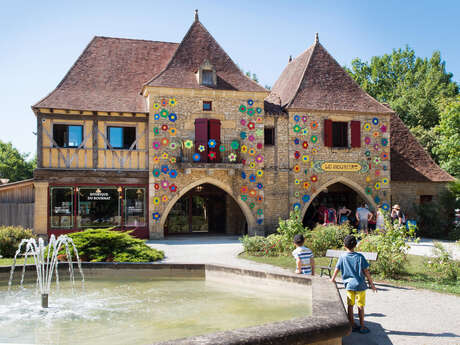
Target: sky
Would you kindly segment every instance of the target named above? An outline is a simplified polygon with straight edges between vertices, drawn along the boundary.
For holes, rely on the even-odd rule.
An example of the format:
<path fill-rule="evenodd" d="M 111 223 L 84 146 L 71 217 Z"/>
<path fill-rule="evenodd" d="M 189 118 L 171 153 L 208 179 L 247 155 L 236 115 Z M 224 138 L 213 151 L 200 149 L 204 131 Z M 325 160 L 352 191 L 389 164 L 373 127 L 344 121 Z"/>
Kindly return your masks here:
<path fill-rule="evenodd" d="M 348 65 L 356 57 L 368 62 L 372 56 L 378 56 L 409 45 L 421 57 L 430 57 L 434 50 L 439 50 L 449 72 L 453 73 L 455 81 L 460 82 L 460 27 L 458 20 L 460 1 L 456 0 L 429 1 L 425 0 L 345 1 L 311 0 L 295 1 L 251 0 L 213 1 L 195 0 L 143 1 L 94 0 L 64 1 L 31 1 L 0 0 L 0 140 L 10 142 L 22 152 L 36 155 L 36 119 L 30 107 L 51 92 L 62 79 L 89 42 L 95 36 L 105 36 L 176 42 L 180 42 L 194 20 L 194 9 L 199 9 L 200 20 L 228 54 L 244 70 L 256 73 L 261 85 L 273 85 L 286 65 L 290 55 L 297 56 L 313 43 L 315 33 L 319 32 L 319 40 L 341 65 Z"/>

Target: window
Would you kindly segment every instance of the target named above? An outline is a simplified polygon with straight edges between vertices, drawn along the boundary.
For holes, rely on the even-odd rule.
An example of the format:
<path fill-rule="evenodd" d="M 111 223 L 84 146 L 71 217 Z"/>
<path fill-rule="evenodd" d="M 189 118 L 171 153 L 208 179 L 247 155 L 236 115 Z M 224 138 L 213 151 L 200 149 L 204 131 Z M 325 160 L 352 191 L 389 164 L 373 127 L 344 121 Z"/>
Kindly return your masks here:
<path fill-rule="evenodd" d="M 132 145 L 136 139 L 136 127 L 108 127 L 107 132 L 109 142 L 113 149 L 130 149 Z M 132 149 L 136 149 L 135 145 Z"/>
<path fill-rule="evenodd" d="M 78 194 L 78 227 L 84 228 L 89 227 L 103 227 L 120 226 L 121 224 L 120 207 L 120 195 L 116 187 L 102 187 L 98 188 L 86 187 L 80 187 Z"/>
<path fill-rule="evenodd" d="M 333 147 L 348 147 L 348 123 L 346 122 L 332 122 L 332 135 Z"/>
<path fill-rule="evenodd" d="M 202 70 L 202 83 L 203 85 L 212 86 L 214 85 L 213 76 L 213 71 L 211 70 Z"/>
<path fill-rule="evenodd" d="M 73 187 L 52 187 L 50 190 L 50 212 L 51 210 L 50 219 L 50 224 L 51 228 L 59 228 L 64 229 L 73 227 L 73 216 L 74 212 L 73 205 Z"/>
<path fill-rule="evenodd" d="M 432 201 L 433 197 L 432 195 L 421 195 L 420 198 L 420 204 L 424 204 L 428 203 Z"/>
<path fill-rule="evenodd" d="M 199 162 L 204 163 L 209 161 L 213 163 L 217 163 L 221 162 L 220 150 L 219 149 L 221 142 L 221 124 L 220 120 L 214 119 L 195 119 L 195 153 L 199 154 L 200 157 Z M 215 142 L 214 147 L 209 147 L 209 142 L 212 138 Z M 209 155 L 212 151 L 213 159 Z"/>
<path fill-rule="evenodd" d="M 125 198 L 124 202 L 125 210 L 125 221 L 124 219 L 125 226 L 146 226 L 145 211 L 145 188 L 125 188 Z"/>
<path fill-rule="evenodd" d="M 212 102 L 210 101 L 203 101 L 203 111 L 212 111 Z"/>
<path fill-rule="evenodd" d="M 53 124 L 53 138 L 56 143 L 59 147 L 78 147 L 81 145 L 83 136 L 83 126 L 78 125 Z"/>
<path fill-rule="evenodd" d="M 275 128 L 271 127 L 266 127 L 264 130 L 264 143 L 266 146 L 275 145 Z"/>

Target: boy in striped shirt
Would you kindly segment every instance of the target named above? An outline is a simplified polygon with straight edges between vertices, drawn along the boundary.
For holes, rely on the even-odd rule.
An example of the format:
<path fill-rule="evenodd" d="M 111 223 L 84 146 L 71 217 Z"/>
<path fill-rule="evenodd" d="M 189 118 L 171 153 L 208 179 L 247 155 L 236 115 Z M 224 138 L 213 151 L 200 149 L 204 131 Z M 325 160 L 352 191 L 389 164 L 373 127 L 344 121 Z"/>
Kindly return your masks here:
<path fill-rule="evenodd" d="M 296 247 L 292 254 L 296 260 L 296 269 L 295 273 L 299 274 L 314 275 L 314 263 L 313 252 L 308 248 L 304 246 L 305 239 L 303 235 L 299 234 L 294 236 L 294 243 Z"/>

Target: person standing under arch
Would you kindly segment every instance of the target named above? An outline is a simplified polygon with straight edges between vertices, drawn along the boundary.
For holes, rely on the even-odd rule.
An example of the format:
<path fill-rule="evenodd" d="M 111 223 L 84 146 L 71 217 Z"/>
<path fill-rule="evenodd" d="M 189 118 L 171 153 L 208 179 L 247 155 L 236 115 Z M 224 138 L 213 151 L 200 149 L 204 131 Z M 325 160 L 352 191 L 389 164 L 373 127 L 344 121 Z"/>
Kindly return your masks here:
<path fill-rule="evenodd" d="M 369 220 L 371 220 L 373 216 L 371 212 L 369 211 L 368 206 L 367 204 L 362 203 L 360 208 L 359 206 L 356 212 L 356 218 L 358 222 L 358 230 L 361 231 L 366 232 L 364 233 L 368 234 L 368 224 Z"/>

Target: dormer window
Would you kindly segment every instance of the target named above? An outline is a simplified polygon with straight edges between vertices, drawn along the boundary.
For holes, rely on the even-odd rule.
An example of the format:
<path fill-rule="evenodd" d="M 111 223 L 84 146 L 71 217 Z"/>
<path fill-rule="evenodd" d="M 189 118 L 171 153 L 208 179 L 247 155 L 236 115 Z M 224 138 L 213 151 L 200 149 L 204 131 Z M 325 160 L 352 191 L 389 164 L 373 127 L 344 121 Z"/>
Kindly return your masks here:
<path fill-rule="evenodd" d="M 215 87 L 217 83 L 217 79 L 216 72 L 212 64 L 207 60 L 205 60 L 199 68 L 196 74 L 199 85 L 202 85 L 210 87 Z"/>

